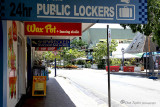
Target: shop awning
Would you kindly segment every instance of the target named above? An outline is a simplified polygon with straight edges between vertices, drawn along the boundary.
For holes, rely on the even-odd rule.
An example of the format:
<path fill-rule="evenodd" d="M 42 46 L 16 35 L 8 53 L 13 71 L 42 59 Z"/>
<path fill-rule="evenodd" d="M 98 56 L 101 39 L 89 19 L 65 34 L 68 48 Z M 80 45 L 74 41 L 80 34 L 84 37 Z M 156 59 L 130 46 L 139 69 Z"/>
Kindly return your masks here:
<path fill-rule="evenodd" d="M 125 53 L 142 53 L 144 48 L 145 42 L 145 35 L 142 34 L 138 32 L 131 43 L 130 44 L 125 50 Z"/>
<path fill-rule="evenodd" d="M 148 54 L 144 53 L 142 57 L 149 57 L 149 52 L 146 53 Z M 152 52 L 152 55 L 160 55 L 160 52 Z"/>
<path fill-rule="evenodd" d="M 139 56 L 132 54 L 125 53 L 124 55 L 124 59 L 139 58 L 141 58 L 141 56 Z M 122 54 L 117 55 L 113 56 L 110 58 L 115 58 L 122 59 Z"/>

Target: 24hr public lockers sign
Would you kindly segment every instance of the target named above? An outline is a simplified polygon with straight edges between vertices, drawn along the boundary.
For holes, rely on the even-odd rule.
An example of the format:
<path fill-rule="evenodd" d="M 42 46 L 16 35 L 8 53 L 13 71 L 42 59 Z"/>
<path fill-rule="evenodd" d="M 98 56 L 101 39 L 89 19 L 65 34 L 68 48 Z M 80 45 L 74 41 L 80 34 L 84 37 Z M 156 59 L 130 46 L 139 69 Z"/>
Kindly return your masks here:
<path fill-rule="evenodd" d="M 68 22 L 99 23 L 121 23 L 125 24 L 125 23 L 129 24 L 134 23 L 139 24 L 143 23 L 143 24 L 147 23 L 147 0 L 1 0 L 1 16 L 0 18 L 3 20 L 11 20 L 32 21 L 37 21 L 58 22 Z"/>

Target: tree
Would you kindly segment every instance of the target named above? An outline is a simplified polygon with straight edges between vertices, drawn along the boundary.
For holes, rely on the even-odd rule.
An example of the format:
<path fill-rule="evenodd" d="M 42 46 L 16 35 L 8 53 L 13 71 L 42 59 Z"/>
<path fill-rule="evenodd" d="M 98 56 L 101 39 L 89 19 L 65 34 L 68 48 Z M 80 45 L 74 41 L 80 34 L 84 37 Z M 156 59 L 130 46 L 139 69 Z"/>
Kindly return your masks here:
<path fill-rule="evenodd" d="M 94 50 L 93 55 L 93 56 L 95 60 L 98 64 L 102 64 L 103 63 L 104 65 L 103 59 L 102 61 L 103 57 L 106 57 L 107 55 L 107 42 L 100 42 L 95 48 L 94 46 L 93 52 Z M 111 46 L 108 48 L 110 48 L 109 51 L 110 53 L 114 51 L 116 51 L 116 47 L 118 46 L 118 43 L 114 40 L 111 41 Z"/>
<path fill-rule="evenodd" d="M 82 49 L 83 47 L 87 47 L 87 43 L 81 40 L 74 39 L 71 43 L 71 47 L 73 48 Z"/>
<path fill-rule="evenodd" d="M 138 31 L 145 34 L 146 36 L 153 35 L 153 40 L 154 42 L 155 40 L 160 47 L 160 0 L 149 0 L 147 1 L 148 3 L 148 7 L 147 5 L 148 11 L 148 23 L 146 24 L 121 24 L 122 27 L 126 28 L 126 26 L 129 26 L 132 30 L 134 33 Z"/>
<path fill-rule="evenodd" d="M 72 49 L 64 48 L 63 54 L 63 58 L 68 62 L 66 63 L 72 63 L 73 59 L 79 58 L 80 57 L 84 57 L 85 55 L 85 51 L 78 51 L 78 49 Z"/>
<path fill-rule="evenodd" d="M 51 51 L 45 51 L 47 52 L 43 52 L 43 58 L 46 57 L 44 58 L 48 61 L 52 61 L 56 58 L 60 58 L 60 52 L 57 52 L 59 53 L 55 56 L 53 52 Z"/>

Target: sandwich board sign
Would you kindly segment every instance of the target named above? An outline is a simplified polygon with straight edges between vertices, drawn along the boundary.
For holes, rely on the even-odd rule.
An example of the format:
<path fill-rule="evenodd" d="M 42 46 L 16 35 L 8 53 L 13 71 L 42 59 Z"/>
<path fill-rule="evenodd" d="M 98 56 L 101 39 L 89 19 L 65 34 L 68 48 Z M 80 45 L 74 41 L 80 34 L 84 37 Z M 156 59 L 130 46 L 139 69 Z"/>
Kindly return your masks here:
<path fill-rule="evenodd" d="M 90 1 L 82 0 L 31 0 L 1 0 L 1 8 L 0 15 L 1 13 L 0 19 L 3 20 L 9 20 L 30 21 L 37 21 L 58 22 L 72 22 L 91 23 L 110 23 L 131 24 L 146 24 L 147 22 L 147 0 L 95 0 L 88 0 Z"/>
<path fill-rule="evenodd" d="M 32 89 L 32 96 L 46 96 L 46 76 L 33 76 L 33 80 Z"/>

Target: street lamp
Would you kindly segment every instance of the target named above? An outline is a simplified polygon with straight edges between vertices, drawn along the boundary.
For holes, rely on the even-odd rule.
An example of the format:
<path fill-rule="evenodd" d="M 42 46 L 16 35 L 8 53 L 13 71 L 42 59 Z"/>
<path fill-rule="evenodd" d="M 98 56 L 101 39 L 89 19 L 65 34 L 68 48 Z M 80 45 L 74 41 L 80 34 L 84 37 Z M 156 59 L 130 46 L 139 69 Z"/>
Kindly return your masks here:
<path fill-rule="evenodd" d="M 122 69 L 123 71 L 124 61 L 124 48 L 121 49 L 122 53 Z"/>

